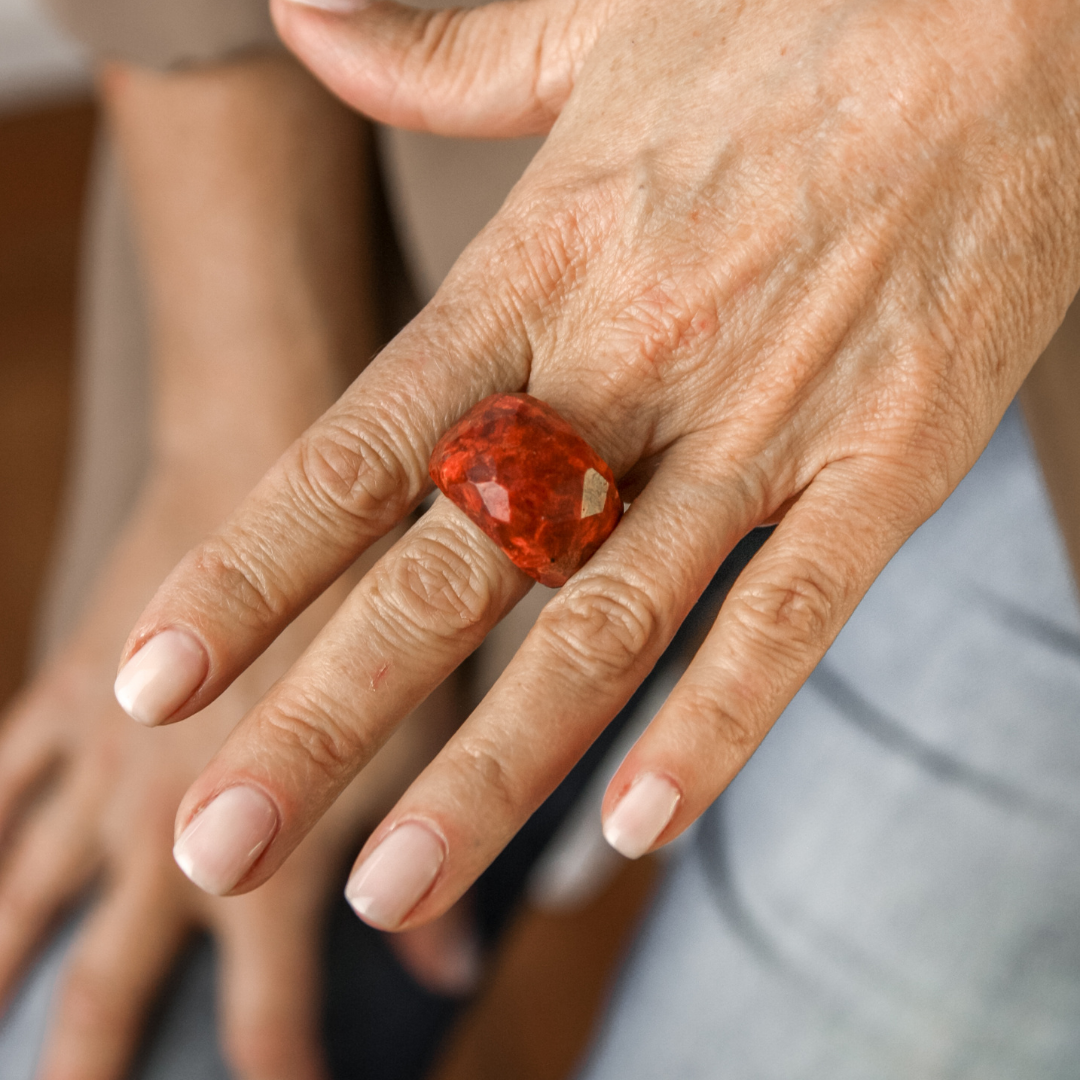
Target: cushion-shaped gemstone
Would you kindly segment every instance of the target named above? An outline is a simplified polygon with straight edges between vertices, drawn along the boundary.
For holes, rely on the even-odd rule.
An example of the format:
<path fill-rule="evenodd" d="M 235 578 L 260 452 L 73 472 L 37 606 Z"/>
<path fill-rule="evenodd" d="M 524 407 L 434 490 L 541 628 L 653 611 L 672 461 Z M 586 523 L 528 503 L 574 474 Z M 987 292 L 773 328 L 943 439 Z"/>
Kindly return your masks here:
<path fill-rule="evenodd" d="M 539 399 L 520 394 L 496 394 L 479 403 L 443 435 L 434 449 L 428 469 L 435 484 L 509 555 L 514 563 L 544 585 L 560 587 L 601 545 L 621 518 L 622 505 L 611 469 L 559 414 Z"/>

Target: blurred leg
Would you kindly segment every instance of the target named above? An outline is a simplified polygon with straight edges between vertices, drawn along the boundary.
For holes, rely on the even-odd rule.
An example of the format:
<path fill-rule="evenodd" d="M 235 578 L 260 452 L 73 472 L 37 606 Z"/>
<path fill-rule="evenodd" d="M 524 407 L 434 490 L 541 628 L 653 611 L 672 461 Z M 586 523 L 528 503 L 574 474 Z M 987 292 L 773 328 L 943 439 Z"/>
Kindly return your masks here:
<path fill-rule="evenodd" d="M 1080 611 L 1065 552 L 1018 408 L 1012 408 L 978 464 L 939 513 L 920 529 L 882 574 L 821 665 L 745 769 L 700 825 L 642 935 L 584 1075 L 589 1080 L 743 1077 L 765 1080 L 1013 1080 L 1018 1076 L 1073 1077 L 1080 1052 L 1080 931 L 1075 920 L 1080 901 L 1080 735 Z"/>
<path fill-rule="evenodd" d="M 132 227 L 116 157 L 107 134 L 100 135 L 89 195 L 82 262 L 74 420 L 66 501 L 55 546 L 54 564 L 43 600 L 36 653 L 39 662 L 73 631 L 97 572 L 113 545 L 134 503 L 145 475 L 149 449 L 150 370 L 148 326 Z"/>

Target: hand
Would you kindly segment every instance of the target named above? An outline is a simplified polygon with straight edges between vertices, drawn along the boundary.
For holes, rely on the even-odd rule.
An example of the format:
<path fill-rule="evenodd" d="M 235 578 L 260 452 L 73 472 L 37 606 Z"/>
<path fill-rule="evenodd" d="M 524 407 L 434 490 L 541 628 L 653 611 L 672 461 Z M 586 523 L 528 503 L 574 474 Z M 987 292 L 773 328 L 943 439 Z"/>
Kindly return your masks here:
<path fill-rule="evenodd" d="M 300 651 L 343 592 L 327 596 L 296 622 L 197 722 L 161 735 L 140 729 L 124 716 L 110 693 L 115 655 L 128 625 L 162 574 L 198 535 L 199 513 L 189 497 L 178 503 L 170 492 L 188 485 L 153 482 L 97 589 L 97 598 L 77 635 L 0 725 L 0 832 L 5 842 L 0 868 L 0 997 L 6 996 L 42 936 L 63 909 L 96 880 L 95 898 L 64 975 L 39 1074 L 45 1079 L 110 1080 L 121 1077 L 140 1037 L 143 1020 L 187 935 L 199 926 L 214 934 L 220 947 L 223 1038 L 227 1059 L 243 1080 L 322 1077 L 320 962 L 324 910 L 337 889 L 344 857 L 433 752 L 434 727 L 405 729 L 363 784 L 354 785 L 304 841 L 268 889 L 230 902 L 206 895 L 186 880 L 171 858 L 172 822 L 180 797 L 234 724 Z M 430 957 L 426 973 L 436 982 L 446 954 Z"/>
<path fill-rule="evenodd" d="M 1002 6 L 981 0 L 767 1 L 750 5 L 681 0 L 534 0 L 462 12 L 420 13 L 382 2 L 344 16 L 276 0 L 273 11 L 289 45 L 341 97 L 379 119 L 464 136 L 552 131 L 531 168 L 422 314 L 278 463 L 220 532 L 184 558 L 136 625 L 122 656 L 125 662 L 168 627 L 197 659 L 184 670 L 164 657 L 147 722 L 179 721 L 211 703 L 311 599 L 425 495 L 427 456 L 444 429 L 491 392 L 524 389 L 557 407 L 639 495 L 612 537 L 548 606 L 498 684 L 367 842 L 349 888 L 358 910 L 377 926 L 413 926 L 448 909 L 630 696 L 731 547 L 756 524 L 783 519 L 734 586 L 711 633 L 670 698 L 613 779 L 603 807 L 608 838 L 631 856 L 678 836 L 732 779 L 810 672 L 882 567 L 972 465 L 1080 283 L 1080 20 L 1068 0 Z M 246 717 L 185 797 L 176 824 L 180 833 L 225 790 L 245 785 L 267 800 L 266 851 L 253 866 L 235 852 L 235 892 L 265 882 L 408 711 L 481 641 L 530 583 L 464 517 L 442 499 L 362 580 L 304 656 Z"/>

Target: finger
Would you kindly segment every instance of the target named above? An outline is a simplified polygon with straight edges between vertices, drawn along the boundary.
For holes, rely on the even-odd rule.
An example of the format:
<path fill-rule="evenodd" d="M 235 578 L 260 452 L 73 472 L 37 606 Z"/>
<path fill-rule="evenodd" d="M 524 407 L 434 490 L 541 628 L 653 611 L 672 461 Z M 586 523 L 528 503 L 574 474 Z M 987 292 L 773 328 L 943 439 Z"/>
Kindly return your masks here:
<path fill-rule="evenodd" d="M 318 0 L 276 0 L 271 7 L 282 38 L 325 84 L 347 102 L 380 122 L 453 136 L 502 137 L 547 133 L 569 95 L 578 71 L 594 43 L 605 15 L 605 4 L 570 5 L 549 0 L 492 3 L 484 7 L 435 11 L 419 10 L 395 3 L 377 3 L 345 16 L 331 0 L 323 11 Z"/>
<path fill-rule="evenodd" d="M 416 925 L 441 913 L 458 898 L 563 777 L 645 677 L 724 558 L 761 512 L 738 484 L 695 479 L 693 451 L 671 455 L 603 547 L 543 610 L 519 652 L 473 715 L 415 783 L 368 842 L 348 885 L 347 895 L 361 916 L 377 926 L 392 929 Z"/>
<path fill-rule="evenodd" d="M 532 582 L 484 535 L 443 497 L 363 579 L 295 666 L 236 728 L 225 745 L 184 797 L 178 815 L 177 860 L 193 882 L 216 894 L 251 889 L 271 875 L 362 767 L 368 763 L 399 722 L 468 656 L 507 610 L 526 592 Z"/>
<path fill-rule="evenodd" d="M 426 467 L 435 442 L 469 407 L 497 390 L 521 388 L 528 379 L 529 348 L 523 328 L 489 288 L 458 287 L 453 299 L 436 300 L 358 379 L 338 404 L 293 445 L 220 531 L 193 550 L 167 579 L 129 637 L 117 683 L 117 697 L 131 716 L 150 724 L 181 719 L 210 703 L 270 643 L 280 630 L 347 568 L 376 539 L 391 529 L 431 489 Z M 465 281 L 480 282 L 480 274 L 465 274 Z"/>
<path fill-rule="evenodd" d="M 87 826 L 86 797 L 78 788 L 71 788 L 49 798 L 25 823 L 0 871 L 0 999 L 6 996 L 30 955 L 65 906 L 72 902 L 86 886 L 99 865 L 100 855 L 95 839 Z"/>
<path fill-rule="evenodd" d="M 817 664 L 874 579 L 925 515 L 897 495 L 906 485 L 869 463 L 847 461 L 826 467 L 786 513 L 780 525 L 736 581 L 705 643 L 665 704 L 611 779 L 603 805 L 605 836 L 623 854 L 634 858 L 674 838 L 703 812 L 735 776 Z"/>
<path fill-rule="evenodd" d="M 222 951 L 222 1019 L 225 1054 L 240 1080 L 321 1080 L 326 1074 L 321 1041 L 321 986 L 319 966 L 319 919 L 315 913 L 284 909 L 265 901 L 263 893 L 228 902 L 231 908 L 239 905 L 220 926 L 219 941 Z"/>
<path fill-rule="evenodd" d="M 40 1080 L 121 1080 L 137 1046 L 147 1013 L 188 929 L 175 901 L 176 887 L 171 875 L 154 870 L 141 879 L 128 879 L 101 900 L 81 930 L 62 979 L 39 1074 Z"/>
<path fill-rule="evenodd" d="M 34 792 L 42 785 L 59 761 L 60 753 L 39 712 L 26 702 L 9 716 L 0 735 L 0 843 L 6 840 L 19 815 Z"/>

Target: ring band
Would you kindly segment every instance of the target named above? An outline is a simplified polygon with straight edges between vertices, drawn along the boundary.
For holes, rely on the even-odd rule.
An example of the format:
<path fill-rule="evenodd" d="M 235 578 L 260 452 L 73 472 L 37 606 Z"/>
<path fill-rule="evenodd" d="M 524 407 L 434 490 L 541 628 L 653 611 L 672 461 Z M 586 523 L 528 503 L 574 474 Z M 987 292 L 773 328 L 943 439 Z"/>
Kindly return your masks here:
<path fill-rule="evenodd" d="M 522 570 L 547 587 L 559 587 L 592 556 L 616 526 L 623 512 L 612 469 L 551 406 L 525 393 L 499 393 L 482 400 L 443 435 L 434 448 L 428 469 L 433 482 Z"/>

